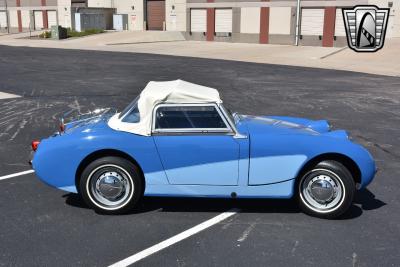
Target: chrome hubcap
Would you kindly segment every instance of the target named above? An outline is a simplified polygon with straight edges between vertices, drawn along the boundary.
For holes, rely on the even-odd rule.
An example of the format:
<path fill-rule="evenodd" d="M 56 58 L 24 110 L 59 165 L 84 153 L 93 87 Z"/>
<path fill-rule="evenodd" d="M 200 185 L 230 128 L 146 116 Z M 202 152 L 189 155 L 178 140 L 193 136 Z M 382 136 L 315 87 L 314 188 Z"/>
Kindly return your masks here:
<path fill-rule="evenodd" d="M 132 195 L 134 190 L 134 187 L 131 181 L 129 174 L 123 169 L 118 166 L 114 165 L 105 165 L 98 168 L 92 172 L 89 179 L 88 187 L 91 196 L 96 205 L 100 206 L 106 209 L 116 209 L 121 207 L 128 202 Z"/>
<path fill-rule="evenodd" d="M 118 173 L 114 172 L 108 172 L 103 174 L 99 177 L 99 178 L 96 183 L 96 189 L 100 195 L 101 194 L 104 197 L 111 200 L 115 199 L 123 193 L 125 189 L 125 185 Z"/>
<path fill-rule="evenodd" d="M 334 196 L 335 190 L 334 185 L 330 183 L 331 182 L 324 180 L 318 179 L 312 183 L 310 187 L 310 193 L 313 198 L 320 202 L 325 202 L 330 200 Z"/>
<path fill-rule="evenodd" d="M 324 170 L 327 174 L 322 174 L 316 175 L 312 172 L 308 174 L 301 184 L 301 196 L 306 205 L 312 209 L 321 212 L 329 212 L 337 208 L 340 204 L 344 196 L 344 187 L 339 177 L 334 173 L 330 171 Z"/>

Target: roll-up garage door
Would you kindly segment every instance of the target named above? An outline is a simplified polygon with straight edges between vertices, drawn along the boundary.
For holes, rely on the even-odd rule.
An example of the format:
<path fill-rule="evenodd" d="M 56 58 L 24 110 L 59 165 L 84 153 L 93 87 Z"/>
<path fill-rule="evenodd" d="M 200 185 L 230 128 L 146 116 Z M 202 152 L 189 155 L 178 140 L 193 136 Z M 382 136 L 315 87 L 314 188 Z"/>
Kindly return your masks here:
<path fill-rule="evenodd" d="M 343 19 L 342 10 L 343 9 L 337 8 L 336 11 L 335 32 L 334 36 L 346 36 L 346 33 Z"/>
<path fill-rule="evenodd" d="M 232 9 L 216 9 L 215 12 L 215 32 L 226 32 L 231 33 L 232 31 Z"/>
<path fill-rule="evenodd" d="M 207 13 L 206 9 L 191 9 L 190 16 L 191 14 L 190 26 L 191 24 L 191 32 L 207 32 L 206 27 Z"/>
<path fill-rule="evenodd" d="M 324 9 L 302 9 L 301 22 L 301 35 L 323 35 L 324 12 Z"/>
<path fill-rule="evenodd" d="M 48 27 L 51 28 L 51 26 L 57 26 L 57 12 L 54 10 L 49 10 L 48 12 L 47 10 L 48 23 Z"/>
<path fill-rule="evenodd" d="M 30 19 L 30 14 L 29 10 L 21 10 L 21 14 L 22 28 L 28 28 L 30 27 L 30 23 L 31 17 Z"/>
<path fill-rule="evenodd" d="M 9 18 L 10 28 L 18 28 L 19 24 L 18 26 L 18 18 L 17 11 L 10 10 L 9 13 Z"/>
<path fill-rule="evenodd" d="M 6 11 L 0 11 L 0 29 L 4 29 L 7 28 L 7 20 Z"/>
<path fill-rule="evenodd" d="M 34 11 L 34 26 L 35 30 L 39 30 L 43 29 L 43 16 L 42 11 Z"/>

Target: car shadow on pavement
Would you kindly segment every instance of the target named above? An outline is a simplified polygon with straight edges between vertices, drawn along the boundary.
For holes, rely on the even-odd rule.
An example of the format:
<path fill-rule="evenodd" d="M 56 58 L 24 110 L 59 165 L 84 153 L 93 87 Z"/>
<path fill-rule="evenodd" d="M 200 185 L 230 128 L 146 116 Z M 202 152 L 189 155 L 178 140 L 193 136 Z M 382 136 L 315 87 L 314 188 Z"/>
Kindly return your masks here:
<path fill-rule="evenodd" d="M 354 199 L 354 203 L 361 205 L 362 210 L 366 211 L 369 210 L 373 210 L 381 208 L 383 206 L 387 205 L 386 203 L 376 198 L 374 194 L 370 191 L 368 189 L 364 189 L 362 190 L 357 192 Z"/>
<path fill-rule="evenodd" d="M 237 208 L 244 212 L 270 212 L 293 213 L 301 212 L 300 211 L 293 200 L 280 200 L 258 199 L 233 199 L 213 198 L 175 197 L 144 197 L 138 205 L 138 207 L 131 212 L 131 214 L 148 212 L 157 210 L 164 212 L 222 212 L 232 208 Z M 65 198 L 66 204 L 75 207 L 89 209 L 89 208 L 78 194 L 69 193 L 62 196 Z"/>
<path fill-rule="evenodd" d="M 376 199 L 375 195 L 370 191 L 367 189 L 363 189 L 361 190 L 356 192 L 353 202 L 353 204 L 346 213 L 341 216 L 337 219 L 345 220 L 346 219 L 352 219 L 361 216 L 364 210 L 365 211 L 373 210 L 378 209 L 383 206 L 387 204 L 386 203 L 378 199 Z"/>
<path fill-rule="evenodd" d="M 240 209 L 240 213 L 300 213 L 301 211 L 294 199 L 234 199 L 200 198 L 153 197 L 152 197 L 144 197 L 136 209 L 129 214 L 139 214 L 153 211 L 166 212 L 222 212 L 234 208 Z M 376 198 L 374 194 L 367 189 L 357 192 L 354 200 L 354 204 L 350 207 L 349 211 L 337 219 L 342 220 L 351 219 L 359 217 L 364 211 L 377 209 L 387 204 Z M 78 194 L 69 193 L 63 196 L 65 198 L 66 204 L 75 207 L 89 209 Z"/>

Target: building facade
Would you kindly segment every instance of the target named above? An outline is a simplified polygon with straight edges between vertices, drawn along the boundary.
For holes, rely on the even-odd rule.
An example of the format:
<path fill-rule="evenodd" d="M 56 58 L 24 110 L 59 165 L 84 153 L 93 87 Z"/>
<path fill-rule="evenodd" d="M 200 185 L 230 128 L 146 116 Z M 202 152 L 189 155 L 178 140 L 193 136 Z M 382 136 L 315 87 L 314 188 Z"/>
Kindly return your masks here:
<path fill-rule="evenodd" d="M 127 28 L 131 30 L 155 30 L 178 31 L 183 32 L 188 40 L 220 41 L 233 42 L 284 44 L 294 44 L 296 37 L 297 0 L 291 0 L 164 0 L 88 0 L 88 7 L 102 7 L 115 8 L 118 14 L 127 14 L 129 18 Z M 343 46 L 347 44 L 342 14 L 342 8 L 368 4 L 380 7 L 390 7 L 390 13 L 387 30 L 387 38 L 400 37 L 400 13 L 400 0 L 300 0 L 299 38 L 298 43 L 302 45 L 325 46 Z"/>
<path fill-rule="evenodd" d="M 123 28 L 132 31 L 154 30 L 173 31 L 181 31 L 188 40 L 283 44 L 292 44 L 296 42 L 297 0 L 85 0 L 0 0 L 0 31 L 7 30 L 11 32 L 44 29 L 56 24 L 66 27 L 74 28 L 74 13 L 79 11 L 79 7 L 100 8 L 113 8 L 116 14 L 122 14 L 128 17 Z M 301 45 L 326 46 L 345 46 L 347 42 L 341 8 L 370 4 L 380 7 L 390 7 L 390 13 L 386 38 L 400 37 L 400 0 L 300 0 L 299 19 L 299 37 L 297 41 Z"/>
<path fill-rule="evenodd" d="M 67 27 L 71 27 L 73 20 L 72 15 L 77 8 L 86 6 L 87 2 L 84 0 L 10 0 L 0 0 L 0 32 L 6 32 L 13 33 L 47 29 L 54 25 L 61 25 Z"/>

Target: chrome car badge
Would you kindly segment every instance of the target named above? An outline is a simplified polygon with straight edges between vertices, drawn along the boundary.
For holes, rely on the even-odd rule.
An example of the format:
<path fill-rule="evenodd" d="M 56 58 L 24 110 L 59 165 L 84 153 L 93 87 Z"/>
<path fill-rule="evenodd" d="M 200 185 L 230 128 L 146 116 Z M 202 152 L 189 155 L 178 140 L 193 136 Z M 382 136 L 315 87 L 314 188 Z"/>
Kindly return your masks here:
<path fill-rule="evenodd" d="M 344 8 L 342 9 L 345 28 L 346 28 L 347 41 L 350 48 L 357 52 L 375 52 L 383 47 L 385 38 L 386 30 L 390 8 L 379 8 L 373 5 L 366 5 L 364 6 L 356 6 L 352 8 Z"/>

